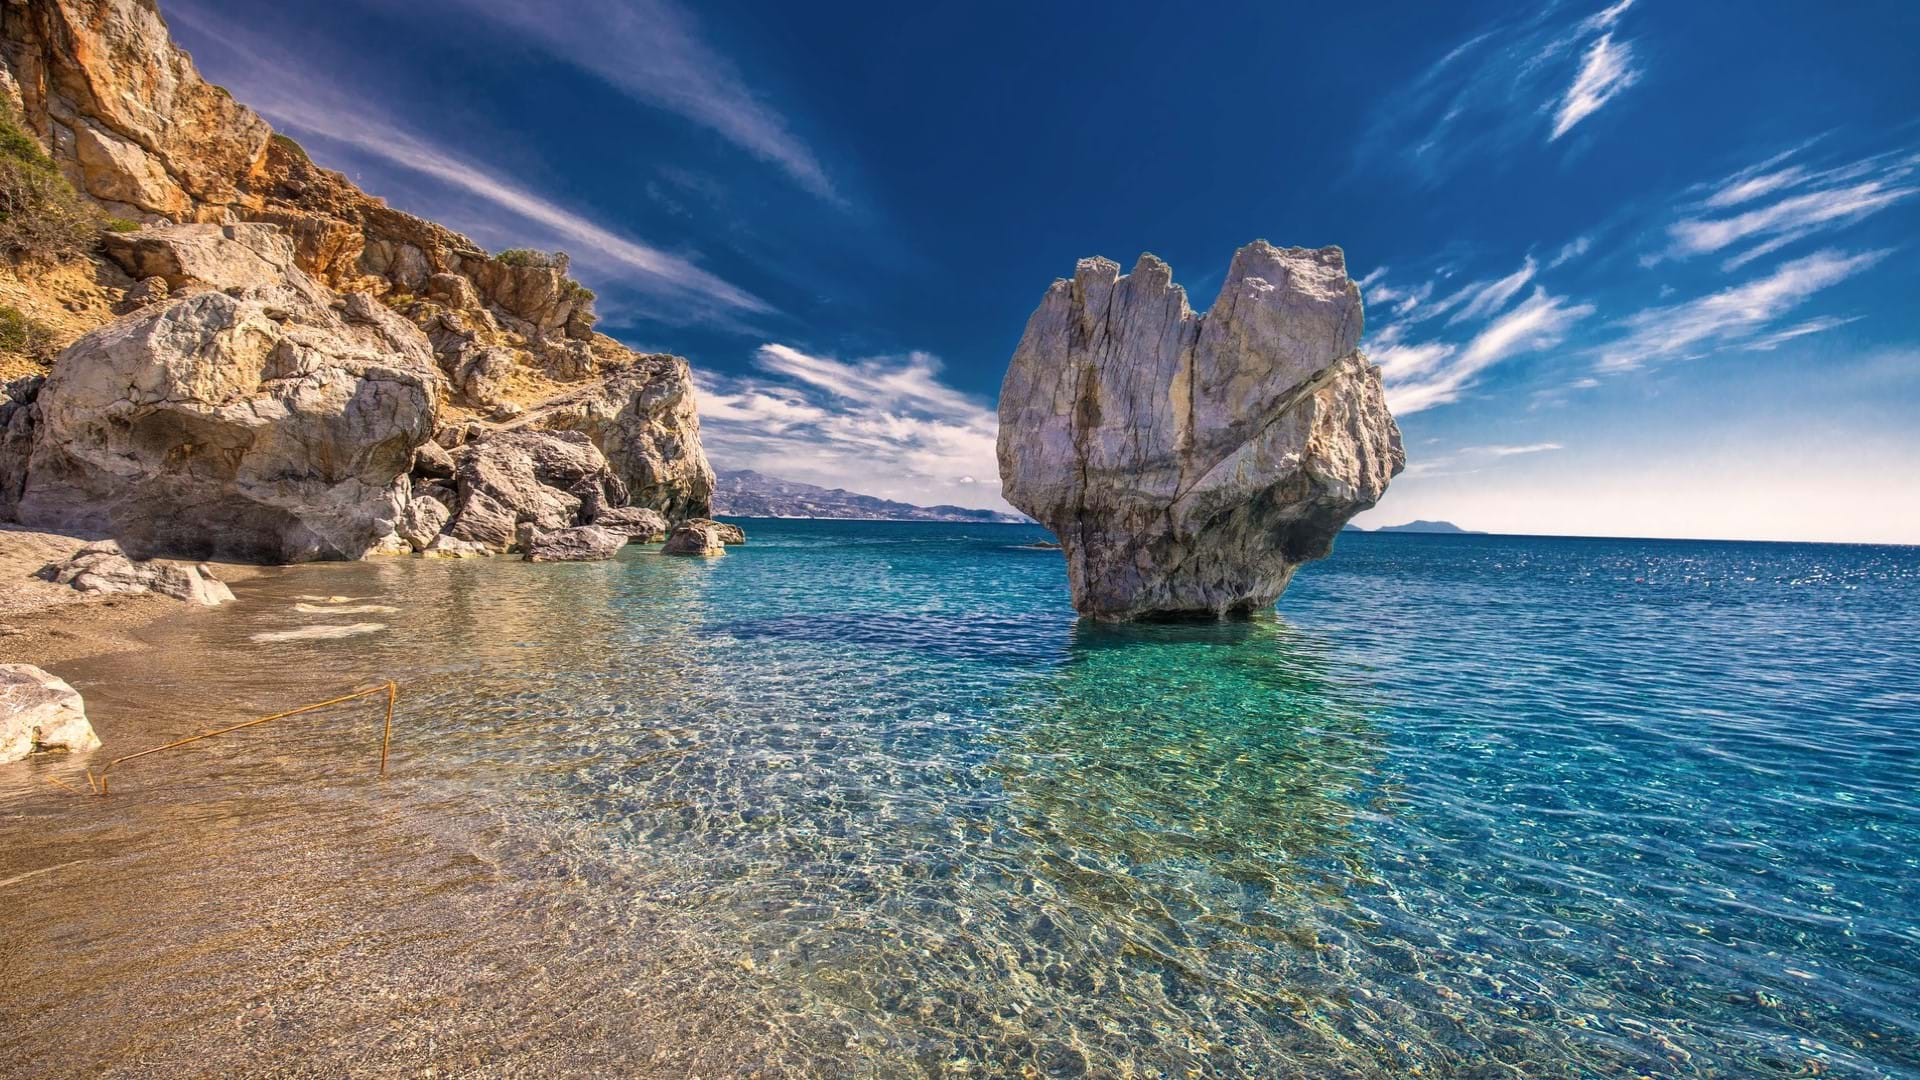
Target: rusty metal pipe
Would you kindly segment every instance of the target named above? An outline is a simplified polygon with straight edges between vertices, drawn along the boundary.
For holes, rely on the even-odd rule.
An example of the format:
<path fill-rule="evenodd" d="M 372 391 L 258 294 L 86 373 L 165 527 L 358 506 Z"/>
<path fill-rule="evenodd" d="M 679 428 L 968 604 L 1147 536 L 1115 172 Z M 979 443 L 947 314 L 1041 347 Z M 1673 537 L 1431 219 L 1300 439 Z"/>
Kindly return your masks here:
<path fill-rule="evenodd" d="M 199 734 L 114 759 L 107 764 L 98 775 L 98 795 L 105 796 L 109 794 L 108 773 L 121 763 L 265 723 L 311 712 L 334 705 L 384 692 L 388 698 L 381 753 L 380 775 L 385 776 L 390 742 L 393 710 L 397 694 L 397 684 L 390 679 L 382 685 L 354 692 L 324 701 Z M 94 777 L 89 769 L 90 784 Z"/>

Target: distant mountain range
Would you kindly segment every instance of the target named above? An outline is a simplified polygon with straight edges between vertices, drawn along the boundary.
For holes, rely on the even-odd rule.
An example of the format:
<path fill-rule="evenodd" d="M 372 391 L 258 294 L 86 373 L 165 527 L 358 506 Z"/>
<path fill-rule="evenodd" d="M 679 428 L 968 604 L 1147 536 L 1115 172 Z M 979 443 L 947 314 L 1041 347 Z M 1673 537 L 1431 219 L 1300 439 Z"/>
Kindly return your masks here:
<path fill-rule="evenodd" d="M 1367 530 L 1351 525 L 1346 526 L 1347 530 L 1364 532 L 1369 531 L 1385 533 L 1468 534 L 1477 534 L 1476 530 L 1467 530 L 1445 521 L 1415 520 L 1401 525 L 1383 526 L 1373 530 Z"/>
<path fill-rule="evenodd" d="M 719 470 L 712 502 L 715 514 L 749 517 L 808 518 L 997 523 L 1024 523 L 1027 519 L 1011 514 L 949 505 L 921 506 L 771 477 L 752 470 Z"/>

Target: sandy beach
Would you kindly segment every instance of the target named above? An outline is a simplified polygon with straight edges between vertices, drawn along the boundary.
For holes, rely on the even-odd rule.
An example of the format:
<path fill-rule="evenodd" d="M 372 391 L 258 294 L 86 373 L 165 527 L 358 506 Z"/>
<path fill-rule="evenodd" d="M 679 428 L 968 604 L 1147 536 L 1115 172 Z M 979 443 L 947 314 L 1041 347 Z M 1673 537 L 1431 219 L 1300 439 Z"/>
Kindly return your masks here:
<path fill-rule="evenodd" d="M 65 559 L 97 537 L 32 530 L 12 525 L 0 525 L 0 663 L 31 663 L 43 666 L 95 655 L 144 648 L 135 632 L 161 619 L 196 612 L 189 604 L 159 594 L 127 595 L 89 594 L 36 577 L 42 567 Z M 259 575 L 263 568 L 241 564 L 215 563 L 215 573 L 229 584 Z"/>

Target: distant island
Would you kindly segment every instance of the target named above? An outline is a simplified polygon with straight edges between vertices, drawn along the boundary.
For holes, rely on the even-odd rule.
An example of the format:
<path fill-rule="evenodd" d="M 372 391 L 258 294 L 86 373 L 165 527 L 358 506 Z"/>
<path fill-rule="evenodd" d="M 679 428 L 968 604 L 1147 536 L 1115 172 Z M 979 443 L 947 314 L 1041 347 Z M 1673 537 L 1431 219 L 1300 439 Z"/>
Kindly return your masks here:
<path fill-rule="evenodd" d="M 1384 526 L 1372 531 L 1387 533 L 1467 534 L 1481 534 L 1476 530 L 1465 530 L 1450 522 L 1418 519 L 1400 525 Z"/>
<path fill-rule="evenodd" d="M 828 488 L 767 476 L 752 470 L 718 470 L 711 504 L 715 514 L 747 517 L 855 519 L 879 520 L 996 523 L 1025 523 L 1025 518 L 1007 513 L 949 505 L 919 506 L 833 488 Z"/>

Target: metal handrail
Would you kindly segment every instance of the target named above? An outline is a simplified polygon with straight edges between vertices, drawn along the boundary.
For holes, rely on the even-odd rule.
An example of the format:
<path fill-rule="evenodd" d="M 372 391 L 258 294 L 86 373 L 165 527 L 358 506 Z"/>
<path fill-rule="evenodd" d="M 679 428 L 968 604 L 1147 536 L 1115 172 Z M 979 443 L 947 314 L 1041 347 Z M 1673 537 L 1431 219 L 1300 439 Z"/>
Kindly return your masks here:
<path fill-rule="evenodd" d="M 334 705 L 384 692 L 388 696 L 381 749 L 379 775 L 383 778 L 387 772 L 394 707 L 397 696 L 397 684 L 389 679 L 384 684 L 324 701 L 207 732 L 117 758 L 109 762 L 96 777 L 92 769 L 87 770 L 88 783 L 100 797 L 108 795 L 108 773 L 123 762 L 183 746 L 188 744 L 277 720 L 314 711 Z M 59 785 L 78 794 L 77 790 L 63 783 Z"/>

